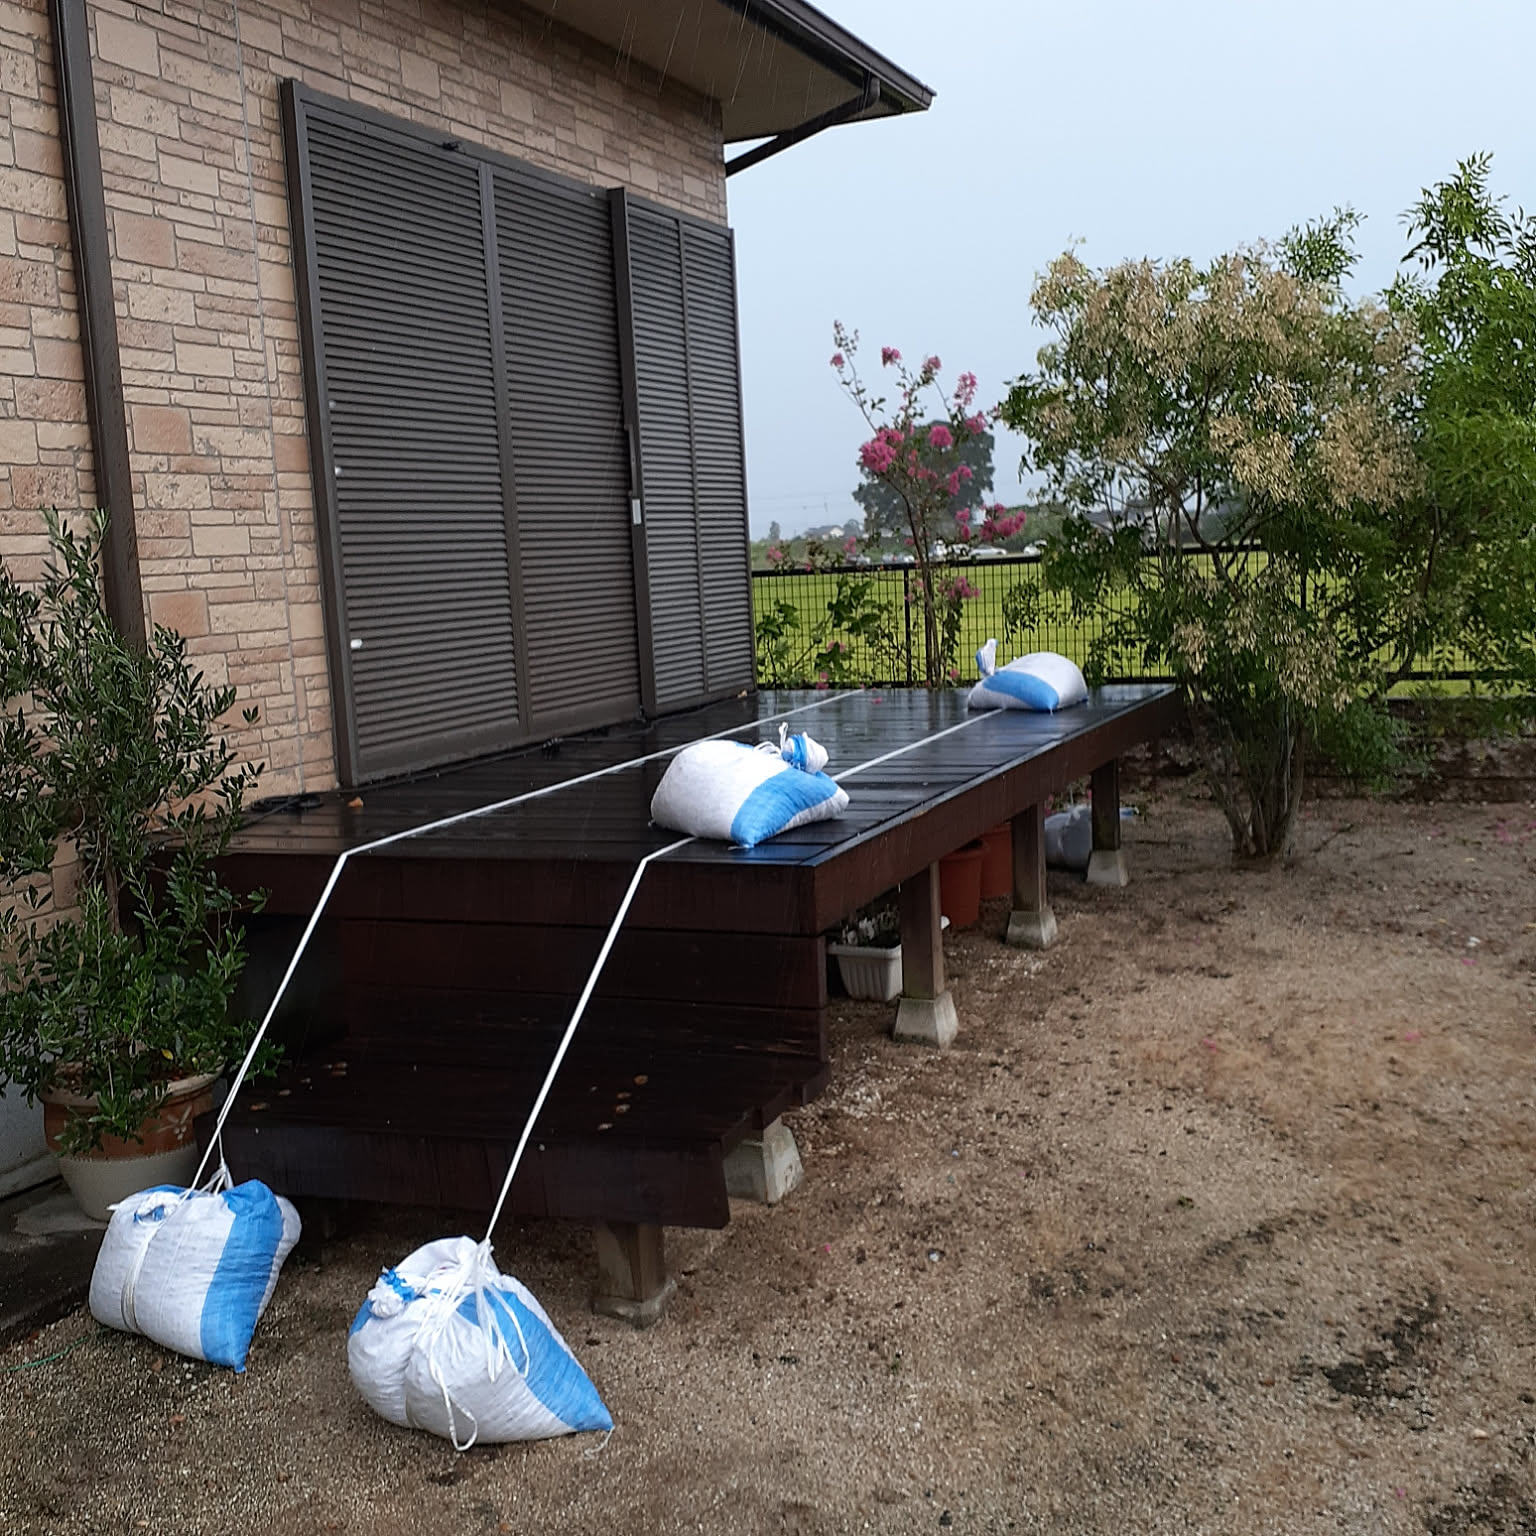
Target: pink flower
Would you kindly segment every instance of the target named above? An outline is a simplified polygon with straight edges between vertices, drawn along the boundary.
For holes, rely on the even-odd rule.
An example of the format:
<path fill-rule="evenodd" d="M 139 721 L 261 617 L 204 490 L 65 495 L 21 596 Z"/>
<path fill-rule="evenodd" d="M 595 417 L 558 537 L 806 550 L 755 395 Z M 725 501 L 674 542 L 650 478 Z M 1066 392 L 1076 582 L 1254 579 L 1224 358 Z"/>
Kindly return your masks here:
<path fill-rule="evenodd" d="M 946 450 L 954 446 L 954 438 L 948 427 L 941 424 L 935 424 L 930 430 L 928 439 L 930 447 L 936 450 Z"/>
<path fill-rule="evenodd" d="M 877 437 L 861 445 L 859 456 L 862 467 L 874 474 L 881 475 L 889 471 L 895 461 L 896 455 L 891 445 Z"/>
<path fill-rule="evenodd" d="M 963 481 L 970 481 L 973 477 L 973 472 L 969 466 L 962 464 L 956 472 Z"/>
<path fill-rule="evenodd" d="M 972 517 L 972 513 L 970 508 L 960 508 L 955 514 L 956 521 L 963 525 L 968 525 Z"/>
<path fill-rule="evenodd" d="M 828 673 L 822 672 L 818 674 L 818 680 L 815 685 L 817 690 L 825 690 L 829 688 L 829 684 Z"/>
<path fill-rule="evenodd" d="M 978 412 L 966 418 L 965 423 L 968 431 L 975 435 L 979 435 L 986 430 L 987 423 L 986 416 L 982 413 Z"/>
<path fill-rule="evenodd" d="M 845 365 L 845 358 L 843 352 L 839 351 L 833 354 L 830 360 L 830 365 L 840 371 L 844 369 Z"/>
<path fill-rule="evenodd" d="M 962 409 L 969 406 L 977 389 L 977 379 L 974 373 L 965 372 L 959 376 L 955 393 L 955 399 Z"/>
<path fill-rule="evenodd" d="M 958 470 L 950 473 L 946 480 L 946 485 L 947 493 L 952 497 L 958 494 L 959 488 L 961 483 L 961 479 Z"/>
<path fill-rule="evenodd" d="M 901 361 L 901 354 L 895 347 L 883 346 L 881 350 L 881 360 L 883 366 L 890 366 Z"/>
<path fill-rule="evenodd" d="M 932 355 L 924 360 L 924 371 L 935 374 L 939 372 L 942 366 L 940 358 L 936 355 Z"/>
<path fill-rule="evenodd" d="M 767 553 L 768 561 L 776 563 L 785 560 L 785 551 L 777 545 L 769 546 Z"/>

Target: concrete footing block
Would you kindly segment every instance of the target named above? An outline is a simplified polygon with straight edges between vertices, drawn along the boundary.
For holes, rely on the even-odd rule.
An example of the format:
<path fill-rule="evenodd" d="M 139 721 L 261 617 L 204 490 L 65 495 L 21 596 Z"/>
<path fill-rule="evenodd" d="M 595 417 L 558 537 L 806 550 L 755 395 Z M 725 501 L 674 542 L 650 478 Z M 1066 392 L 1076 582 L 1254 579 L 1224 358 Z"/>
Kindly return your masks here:
<path fill-rule="evenodd" d="M 946 989 L 939 997 L 930 999 L 906 997 L 900 999 L 892 1036 L 899 1042 L 923 1044 L 941 1049 L 947 1048 L 956 1038 L 958 1031 L 958 1019 L 952 993 Z"/>
<path fill-rule="evenodd" d="M 1005 941 L 1009 946 L 1033 950 L 1042 950 L 1053 944 L 1057 936 L 1057 923 L 1053 911 L 1048 907 L 1038 911 L 1012 910 Z"/>
<path fill-rule="evenodd" d="M 1124 848 L 1109 850 L 1096 849 L 1092 851 L 1086 877 L 1087 883 L 1093 885 L 1120 887 L 1128 885 L 1129 877 Z"/>
<path fill-rule="evenodd" d="M 676 1281 L 669 1276 L 658 1291 L 643 1299 L 609 1295 L 600 1291 L 592 1296 L 592 1310 L 599 1315 L 609 1316 L 625 1322 L 638 1329 L 648 1328 L 660 1320 L 676 1290 Z"/>
<path fill-rule="evenodd" d="M 745 1138 L 726 1156 L 724 1166 L 727 1191 L 730 1196 L 770 1205 L 776 1204 L 804 1181 L 804 1170 L 793 1135 L 781 1120 L 775 1120 L 757 1136 Z"/>

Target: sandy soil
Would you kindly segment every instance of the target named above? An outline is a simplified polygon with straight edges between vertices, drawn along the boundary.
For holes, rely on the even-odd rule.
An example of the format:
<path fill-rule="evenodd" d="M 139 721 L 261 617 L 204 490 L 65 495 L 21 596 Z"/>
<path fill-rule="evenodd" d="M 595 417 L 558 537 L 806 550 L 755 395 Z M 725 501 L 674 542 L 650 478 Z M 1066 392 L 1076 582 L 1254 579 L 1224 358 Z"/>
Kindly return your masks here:
<path fill-rule="evenodd" d="M 504 1233 L 497 1252 L 540 1296 L 584 1361 L 620 1426 L 603 1450 L 589 1438 L 466 1454 L 372 1418 L 345 1374 L 344 1330 L 378 1268 L 445 1227 L 439 1216 L 393 1213 L 290 1263 L 243 1378 L 179 1360 L 76 1315 L 0 1356 L 3 1368 L 68 1349 L 58 1361 L 0 1376 L 0 1530 L 7 1532 L 555 1532 L 1128 1531 L 1536 1533 L 1536 1288 L 1532 1282 L 1536 987 L 1536 808 L 1321 802 L 1304 823 L 1305 858 L 1290 870 L 1234 871 L 1217 814 L 1183 786 L 1150 795 L 1129 835 L 1135 883 L 1123 892 L 1052 882 L 1062 938 L 1044 957 L 1002 947 L 1000 903 L 950 947 L 962 1037 L 945 1055 L 891 1044 L 887 1008 L 845 1003 L 834 1009 L 834 1087 L 794 1120 L 808 1183 L 776 1210 L 741 1207 L 725 1232 L 668 1234 L 680 1291 L 666 1321 L 640 1335 L 585 1310 L 591 1263 L 582 1231 L 538 1225 Z"/>

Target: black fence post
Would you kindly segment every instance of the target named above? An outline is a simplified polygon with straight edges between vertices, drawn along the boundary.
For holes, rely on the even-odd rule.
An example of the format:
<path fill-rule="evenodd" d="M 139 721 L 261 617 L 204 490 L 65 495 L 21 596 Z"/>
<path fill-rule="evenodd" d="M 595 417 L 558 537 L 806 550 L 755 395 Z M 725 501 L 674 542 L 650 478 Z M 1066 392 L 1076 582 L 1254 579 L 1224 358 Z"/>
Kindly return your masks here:
<path fill-rule="evenodd" d="M 914 682 L 912 640 L 910 574 L 908 568 L 902 567 L 904 635 L 905 679 L 906 686 L 911 687 Z"/>

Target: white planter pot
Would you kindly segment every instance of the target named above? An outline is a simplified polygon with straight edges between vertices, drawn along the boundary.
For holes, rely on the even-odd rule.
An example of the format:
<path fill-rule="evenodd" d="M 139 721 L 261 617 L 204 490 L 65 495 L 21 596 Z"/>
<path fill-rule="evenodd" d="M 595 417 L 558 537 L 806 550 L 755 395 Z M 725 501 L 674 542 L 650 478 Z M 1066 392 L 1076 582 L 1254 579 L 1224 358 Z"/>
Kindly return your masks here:
<path fill-rule="evenodd" d="M 901 945 L 885 948 L 830 944 L 827 953 L 836 957 L 845 990 L 852 998 L 890 1001 L 900 996 L 903 982 Z"/>

